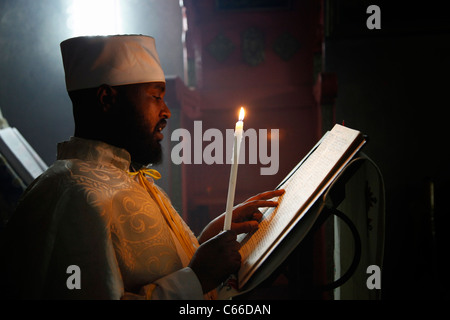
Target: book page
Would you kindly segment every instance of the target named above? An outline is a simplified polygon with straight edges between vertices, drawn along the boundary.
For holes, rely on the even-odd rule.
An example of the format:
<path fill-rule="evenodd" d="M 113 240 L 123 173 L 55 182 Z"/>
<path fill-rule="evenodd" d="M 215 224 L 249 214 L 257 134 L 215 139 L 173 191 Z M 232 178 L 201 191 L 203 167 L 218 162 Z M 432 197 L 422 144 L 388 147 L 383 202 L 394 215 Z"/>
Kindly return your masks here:
<path fill-rule="evenodd" d="M 243 286 L 254 271 L 263 261 L 266 256 L 272 251 L 294 221 L 298 221 L 331 182 L 330 178 L 339 167 L 339 163 L 360 134 L 358 131 L 337 125 L 325 137 L 317 148 L 313 151 L 296 171 L 280 187 L 286 190 L 284 195 L 279 198 L 279 204 L 276 209 L 272 208 L 265 210 L 263 218 L 257 231 L 250 235 L 241 235 L 240 239 L 242 246 L 240 250 L 242 258 L 242 264 L 238 275 L 239 285 Z"/>

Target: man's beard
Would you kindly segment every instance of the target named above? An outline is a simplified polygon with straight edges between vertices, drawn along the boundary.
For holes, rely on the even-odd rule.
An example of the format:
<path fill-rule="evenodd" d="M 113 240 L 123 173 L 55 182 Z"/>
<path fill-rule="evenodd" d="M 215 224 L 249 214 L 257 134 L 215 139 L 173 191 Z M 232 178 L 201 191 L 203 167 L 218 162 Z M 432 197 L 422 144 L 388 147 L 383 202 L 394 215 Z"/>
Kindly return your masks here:
<path fill-rule="evenodd" d="M 155 165 L 161 163 L 162 159 L 162 148 L 160 142 L 156 140 L 153 132 L 151 135 L 145 138 L 146 142 L 141 144 L 142 141 L 136 141 L 138 145 L 142 146 L 135 149 L 132 155 L 132 161 L 140 164 L 144 166 L 151 164 Z"/>
<path fill-rule="evenodd" d="M 132 161 L 141 165 L 144 166 L 151 164 L 155 165 L 161 163 L 162 159 L 162 148 L 160 142 L 156 138 L 156 133 L 160 124 L 158 123 L 153 131 L 154 132 L 149 133 L 149 129 L 144 126 L 139 126 L 139 129 L 136 135 L 133 137 L 131 142 L 132 146 L 129 151 L 132 157 Z"/>

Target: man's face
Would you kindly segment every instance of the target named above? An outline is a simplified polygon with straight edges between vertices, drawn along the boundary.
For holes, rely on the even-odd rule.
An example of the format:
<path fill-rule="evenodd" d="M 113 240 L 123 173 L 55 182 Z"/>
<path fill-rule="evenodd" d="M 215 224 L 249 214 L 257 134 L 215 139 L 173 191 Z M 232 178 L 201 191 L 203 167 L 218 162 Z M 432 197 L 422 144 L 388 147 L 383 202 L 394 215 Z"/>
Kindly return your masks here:
<path fill-rule="evenodd" d="M 164 101 L 165 89 L 165 83 L 161 82 L 156 82 L 125 86 L 124 99 L 121 101 L 124 108 L 122 113 L 126 115 L 124 120 L 124 147 L 131 153 L 132 161 L 144 165 L 160 163 L 162 157 L 162 152 L 160 143 L 163 138 L 162 130 L 166 125 L 166 119 L 170 118 L 171 114 Z"/>

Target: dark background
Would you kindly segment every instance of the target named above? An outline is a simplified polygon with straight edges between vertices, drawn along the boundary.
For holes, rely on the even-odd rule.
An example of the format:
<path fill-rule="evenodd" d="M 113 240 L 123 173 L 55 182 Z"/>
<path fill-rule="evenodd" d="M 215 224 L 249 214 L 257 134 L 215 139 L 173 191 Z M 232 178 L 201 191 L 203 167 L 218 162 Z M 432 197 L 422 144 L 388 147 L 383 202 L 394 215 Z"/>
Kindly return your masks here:
<path fill-rule="evenodd" d="M 294 1 L 293 7 L 306 19 L 317 2 L 324 6 L 323 71 L 337 75 L 337 95 L 335 101 L 335 121 L 363 131 L 370 139 L 365 151 L 378 165 L 385 179 L 387 204 L 386 213 L 386 240 L 385 263 L 383 267 L 383 295 L 384 299 L 413 298 L 435 298 L 448 297 L 446 290 L 448 283 L 444 262 L 449 242 L 447 228 L 450 214 L 448 199 L 450 172 L 448 168 L 448 92 L 450 64 L 450 20 L 443 1 L 412 2 L 400 1 Z M 58 43 L 74 35 L 67 25 L 69 0 L 0 0 L 0 108 L 11 126 L 16 127 L 49 166 L 55 159 L 57 142 L 67 139 L 74 133 L 70 101 L 65 91 L 64 78 Z M 131 0 L 120 2 L 128 23 L 124 28 L 124 33 L 143 33 L 155 36 L 163 67 L 167 75 L 184 77 L 182 37 L 182 15 L 178 0 Z M 281 169 L 281 176 L 301 158 L 318 136 L 315 130 L 305 126 L 302 135 L 309 134 L 310 138 L 298 152 L 284 157 Z M 378 4 L 381 9 L 381 30 L 367 30 L 365 23 L 368 16 L 365 11 L 369 4 Z M 304 38 L 300 51 L 301 59 L 309 65 L 307 72 L 312 75 L 313 67 L 312 50 L 305 35 L 317 32 L 312 28 L 300 31 Z M 434 220 L 431 224 L 428 191 L 430 181 L 436 186 Z M 276 21 L 270 30 L 287 26 L 294 33 L 304 26 L 305 22 L 288 20 L 282 25 Z M 202 121 L 207 121 L 210 113 L 210 127 L 216 126 L 215 110 L 205 109 Z M 207 98 L 210 92 L 221 89 L 210 84 L 196 84 Z M 272 9 L 265 8 L 252 19 L 264 18 Z M 253 14 L 247 7 L 242 13 L 232 9 L 229 15 Z M 202 1 L 193 6 L 214 6 L 214 1 Z M 289 116 L 285 116 L 285 122 L 278 122 L 278 127 L 291 125 Z M 228 169 L 216 178 L 227 182 Z M 314 86 L 313 76 L 305 83 L 300 86 Z M 207 68 L 209 58 L 203 55 L 203 68 Z M 301 117 L 311 115 L 302 105 Z M 252 23 L 237 19 L 234 26 Z M 234 115 L 225 126 L 231 128 L 234 124 Z M 270 119 L 270 112 L 263 108 L 265 113 Z M 318 121 L 313 114 L 310 121 Z M 252 85 L 245 89 L 251 92 Z"/>

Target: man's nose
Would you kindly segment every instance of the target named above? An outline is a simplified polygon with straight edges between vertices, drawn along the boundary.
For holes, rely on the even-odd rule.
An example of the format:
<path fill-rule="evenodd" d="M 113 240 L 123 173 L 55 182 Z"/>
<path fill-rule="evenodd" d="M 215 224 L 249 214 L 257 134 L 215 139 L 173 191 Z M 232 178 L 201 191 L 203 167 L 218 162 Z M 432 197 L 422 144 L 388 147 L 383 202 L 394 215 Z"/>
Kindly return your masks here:
<path fill-rule="evenodd" d="M 164 104 L 160 114 L 163 118 L 168 119 L 171 117 L 171 114 L 170 110 L 167 105 L 165 101 L 164 100 Z"/>

